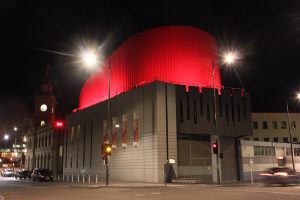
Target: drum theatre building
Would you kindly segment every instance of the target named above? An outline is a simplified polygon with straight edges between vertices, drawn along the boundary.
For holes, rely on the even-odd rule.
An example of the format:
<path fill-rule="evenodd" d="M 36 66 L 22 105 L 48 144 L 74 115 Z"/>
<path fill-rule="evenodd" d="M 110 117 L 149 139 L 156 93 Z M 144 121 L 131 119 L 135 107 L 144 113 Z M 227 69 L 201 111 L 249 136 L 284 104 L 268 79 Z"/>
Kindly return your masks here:
<path fill-rule="evenodd" d="M 218 177 L 217 162 L 220 167 L 219 174 L 222 181 L 240 180 L 240 167 L 238 145 L 238 141 L 240 137 L 252 135 L 251 112 L 249 93 L 240 89 L 225 88 L 221 82 L 217 43 L 211 35 L 195 27 L 183 26 L 169 26 L 150 29 L 135 35 L 126 40 L 86 82 L 80 93 L 78 109 L 66 117 L 65 128 L 63 171 L 65 175 L 89 174 L 96 175 L 103 180 L 105 176 L 105 167 L 101 158 L 101 145 L 108 141 L 113 147 L 113 152 L 109 159 L 110 180 L 153 182 L 164 182 L 164 164 L 171 159 L 176 178 L 195 178 L 203 182 L 217 182 Z M 211 146 L 214 142 L 218 143 L 220 159 L 215 158 L 217 154 L 213 154 Z M 109 121 L 108 117 L 108 80 L 110 78 Z M 108 73 L 110 64 L 110 76 Z"/>

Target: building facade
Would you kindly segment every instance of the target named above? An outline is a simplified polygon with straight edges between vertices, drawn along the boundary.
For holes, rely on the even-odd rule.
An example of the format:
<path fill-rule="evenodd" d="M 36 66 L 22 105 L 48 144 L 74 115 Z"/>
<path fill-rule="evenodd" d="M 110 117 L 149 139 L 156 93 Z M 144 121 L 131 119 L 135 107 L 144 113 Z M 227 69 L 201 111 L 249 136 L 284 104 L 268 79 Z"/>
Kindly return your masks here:
<path fill-rule="evenodd" d="M 67 116 L 66 121 L 66 127 L 64 165 L 64 175 L 69 176 L 86 173 L 93 176 L 98 175 L 101 181 L 105 178 L 105 167 L 101 158 L 101 145 L 108 139 L 113 146 L 113 152 L 109 159 L 110 177 L 113 180 L 152 182 L 164 182 L 164 164 L 171 159 L 175 161 L 173 168 L 177 178 L 195 178 L 202 182 L 216 182 L 216 163 L 214 159 L 215 155 L 211 152 L 211 144 L 215 141 L 216 135 L 214 131 L 214 117 L 213 89 L 207 88 L 202 88 L 201 93 L 198 87 L 190 87 L 188 92 L 183 86 L 156 81 L 149 84 L 119 95 L 111 99 L 111 120 L 112 133 L 107 135 L 107 101 L 100 103 Z M 221 90 L 218 96 L 217 107 L 217 132 L 219 139 L 219 148 L 224 157 L 220 161 L 222 181 L 239 180 L 238 138 L 244 136 L 251 135 L 251 112 L 249 96 L 239 90 Z M 114 127 L 119 123 L 119 128 Z"/>
<path fill-rule="evenodd" d="M 253 125 L 252 123 L 253 129 L 253 137 L 248 139 L 256 141 L 262 141 L 269 142 L 267 141 L 278 143 L 276 142 L 283 143 L 288 143 L 290 142 L 288 122 L 288 118 L 287 113 L 252 113 Z M 300 113 L 289 113 L 290 123 L 290 127 L 291 139 L 293 143 L 300 143 L 300 128 L 299 130 L 300 122 Z"/>
<path fill-rule="evenodd" d="M 59 125 L 56 123 L 58 122 L 55 115 L 56 103 L 55 97 L 52 92 L 52 86 L 48 80 L 42 86 L 40 91 L 35 99 L 34 126 L 32 130 L 28 132 L 26 136 L 27 140 L 27 149 L 25 163 L 24 167 L 31 170 L 35 168 L 45 168 L 51 170 L 55 175 L 62 174 L 63 150 L 63 141 L 64 127 L 60 124 L 63 123 L 59 121 Z"/>

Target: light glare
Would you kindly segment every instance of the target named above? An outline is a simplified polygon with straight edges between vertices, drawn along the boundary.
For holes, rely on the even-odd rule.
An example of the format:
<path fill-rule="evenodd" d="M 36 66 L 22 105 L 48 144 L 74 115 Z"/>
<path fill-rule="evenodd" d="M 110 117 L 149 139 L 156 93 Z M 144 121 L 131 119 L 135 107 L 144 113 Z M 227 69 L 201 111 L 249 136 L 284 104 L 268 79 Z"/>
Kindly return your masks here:
<path fill-rule="evenodd" d="M 224 62 L 227 64 L 232 65 L 230 64 L 234 64 L 236 63 L 238 58 L 236 53 L 234 52 L 227 52 L 224 56 Z"/>
<path fill-rule="evenodd" d="M 9 135 L 5 134 L 4 139 L 7 140 L 9 139 Z"/>
<path fill-rule="evenodd" d="M 90 51 L 83 52 L 81 57 L 82 61 L 83 62 L 85 66 L 89 67 L 93 67 L 97 65 L 98 61 L 98 59 L 97 55 L 94 51 L 88 50 Z"/>

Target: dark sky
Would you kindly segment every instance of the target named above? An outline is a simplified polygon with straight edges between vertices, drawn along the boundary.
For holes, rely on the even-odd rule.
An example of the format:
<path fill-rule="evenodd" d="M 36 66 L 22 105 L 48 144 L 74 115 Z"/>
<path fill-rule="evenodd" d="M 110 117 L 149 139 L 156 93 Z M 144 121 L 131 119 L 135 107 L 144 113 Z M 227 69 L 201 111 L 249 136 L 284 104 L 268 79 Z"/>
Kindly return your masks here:
<path fill-rule="evenodd" d="M 58 103 L 58 115 L 62 116 L 77 107 L 79 92 L 88 75 L 77 68 L 73 57 L 49 53 L 37 49 L 46 49 L 74 54 L 76 50 L 77 43 L 84 41 L 95 41 L 100 44 L 106 42 L 106 51 L 108 55 L 114 50 L 127 38 L 135 33 L 152 27 L 166 25 L 189 25 L 198 27 L 210 33 L 216 37 L 220 45 L 239 49 L 242 54 L 242 58 L 236 68 L 246 89 L 251 93 L 253 112 L 285 112 L 285 95 L 290 98 L 291 112 L 300 112 L 300 105 L 292 101 L 292 97 L 300 88 L 300 0 L 279 1 L 275 0 L 244 0 L 234 1 L 202 0 L 189 1 L 165 0 L 155 1 L 141 0 L 123 1 L 103 0 L 91 1 L 87 0 L 65 1 L 41 1 L 35 0 L 14 2 L 10 0 L 2 0 L 0 4 L 1 39 L 1 58 L 0 119 L 14 119 L 32 113 L 34 98 L 45 76 L 47 65 L 50 64 L 50 77 L 54 85 L 54 90 Z M 241 87 L 241 86 L 233 71 L 222 69 L 223 86 Z"/>

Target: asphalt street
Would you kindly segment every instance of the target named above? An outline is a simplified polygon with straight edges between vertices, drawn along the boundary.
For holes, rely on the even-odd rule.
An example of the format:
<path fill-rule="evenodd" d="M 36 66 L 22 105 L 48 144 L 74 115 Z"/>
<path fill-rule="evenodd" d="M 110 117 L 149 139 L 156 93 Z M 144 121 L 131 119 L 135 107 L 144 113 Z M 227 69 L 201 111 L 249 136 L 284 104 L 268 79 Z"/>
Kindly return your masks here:
<path fill-rule="evenodd" d="M 228 200 L 282 200 L 300 200 L 300 185 L 284 187 L 275 186 L 271 187 L 265 187 L 259 184 L 251 185 L 225 185 L 221 186 L 204 184 L 169 184 L 165 186 L 161 184 L 131 183 L 116 183 L 112 182 L 108 187 L 100 183 L 98 185 L 85 183 L 86 184 L 54 182 L 33 182 L 29 180 L 16 180 L 13 178 L 4 178 L 0 177 L 0 200 L 54 200 L 58 199 L 65 200 L 97 200 L 101 199 L 110 200 L 118 200 L 122 199 L 127 200 L 147 200 L 154 199 L 165 200 L 170 199 L 179 200 L 183 200 L 187 199 L 192 200 L 206 199 L 211 200 L 217 199 Z"/>

